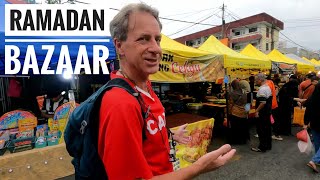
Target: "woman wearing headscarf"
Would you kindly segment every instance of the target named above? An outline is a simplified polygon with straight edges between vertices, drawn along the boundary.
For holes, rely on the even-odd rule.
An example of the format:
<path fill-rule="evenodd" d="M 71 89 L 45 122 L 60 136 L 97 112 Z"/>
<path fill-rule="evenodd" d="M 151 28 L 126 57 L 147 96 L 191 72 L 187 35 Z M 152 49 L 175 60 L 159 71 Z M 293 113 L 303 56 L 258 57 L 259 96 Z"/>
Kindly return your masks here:
<path fill-rule="evenodd" d="M 291 135 L 291 115 L 292 115 L 295 104 L 294 99 L 298 97 L 298 88 L 299 84 L 297 80 L 297 76 L 293 75 L 292 74 L 289 78 L 289 82 L 283 85 L 278 94 L 279 101 L 278 105 L 279 113 L 280 111 L 278 118 L 279 116 L 280 121 L 279 122 L 279 134 L 286 135 Z"/>
<path fill-rule="evenodd" d="M 245 105 L 247 102 L 247 95 L 245 91 L 241 89 L 240 84 L 238 79 L 232 81 L 231 86 L 230 93 L 230 115 L 229 115 L 231 126 L 231 132 L 230 143 L 235 144 L 245 144 L 248 139 L 249 135 L 248 127 L 247 122 L 247 113 L 245 110 Z"/>

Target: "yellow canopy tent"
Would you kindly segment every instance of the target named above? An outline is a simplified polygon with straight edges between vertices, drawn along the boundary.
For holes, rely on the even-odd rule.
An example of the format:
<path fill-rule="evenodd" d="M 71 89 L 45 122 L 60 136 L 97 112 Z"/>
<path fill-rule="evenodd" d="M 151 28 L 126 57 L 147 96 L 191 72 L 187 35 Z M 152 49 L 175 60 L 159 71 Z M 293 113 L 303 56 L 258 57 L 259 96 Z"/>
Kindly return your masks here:
<path fill-rule="evenodd" d="M 263 53 L 252 45 L 250 44 L 249 44 L 239 53 L 250 57 L 251 57 L 264 60 L 265 61 L 271 61 L 269 57 L 265 54 Z"/>
<path fill-rule="evenodd" d="M 306 71 L 311 72 L 309 71 L 313 71 L 315 70 L 315 66 L 310 62 L 305 60 L 294 54 L 285 54 L 285 56 L 294 60 L 299 61 L 299 62 L 304 64 L 306 68 Z"/>
<path fill-rule="evenodd" d="M 283 74 L 287 74 L 295 72 L 296 68 L 296 66 L 295 64 L 291 64 L 280 62 L 272 62 L 272 73 L 276 74 L 278 73 Z M 248 44 L 240 53 L 244 55 L 250 56 L 250 57 L 262 59 L 266 61 L 272 61 L 272 59 L 268 56 L 250 44 Z"/>
<path fill-rule="evenodd" d="M 151 81 L 156 82 L 172 82 L 176 83 L 199 82 L 208 81 L 212 82 L 220 78 L 224 78 L 223 56 L 193 48 L 182 44 L 162 34 L 161 44 L 162 52 L 162 59 L 159 66 L 159 70 L 157 73 L 150 76 Z"/>
<path fill-rule="evenodd" d="M 320 65 L 320 61 L 317 60 L 313 58 L 314 59 L 309 60 L 312 62 Z"/>
<path fill-rule="evenodd" d="M 304 57 L 301 58 L 303 59 L 310 62 L 315 66 L 315 70 L 318 71 L 320 70 L 320 62 L 314 59 L 312 59 L 310 60 Z"/>
<path fill-rule="evenodd" d="M 272 61 L 276 62 L 280 62 L 290 64 L 296 64 L 297 66 L 297 71 L 303 73 L 308 73 L 310 70 L 310 66 L 302 63 L 300 62 L 287 57 L 277 50 L 275 49 L 273 50 L 267 55 Z"/>
<path fill-rule="evenodd" d="M 252 74 L 252 73 L 255 74 L 259 72 L 263 72 L 268 73 L 271 68 L 271 62 L 272 61 L 259 58 L 255 58 L 244 55 L 237 52 L 233 50 L 226 46 L 218 40 L 213 36 L 210 36 L 198 49 L 207 51 L 212 53 L 224 55 L 224 68 L 226 68 L 228 73 L 231 77 L 232 78 L 246 78 Z"/>
<path fill-rule="evenodd" d="M 239 53 L 231 49 L 223 44 L 213 36 L 211 35 L 198 49 L 210 52 L 216 54 L 222 54 L 225 56 L 224 63 L 224 67 L 227 68 L 244 68 L 248 69 L 253 68 L 265 69 L 269 69 L 271 68 L 271 64 L 270 60 L 266 60 L 258 58 L 253 58 Z"/>

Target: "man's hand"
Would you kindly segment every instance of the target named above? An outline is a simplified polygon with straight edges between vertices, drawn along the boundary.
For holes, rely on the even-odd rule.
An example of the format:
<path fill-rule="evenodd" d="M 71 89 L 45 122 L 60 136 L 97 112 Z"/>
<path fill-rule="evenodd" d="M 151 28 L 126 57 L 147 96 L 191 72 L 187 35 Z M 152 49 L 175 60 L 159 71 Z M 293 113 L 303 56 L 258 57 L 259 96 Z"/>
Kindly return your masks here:
<path fill-rule="evenodd" d="M 189 132 L 186 129 L 186 128 L 188 125 L 189 124 L 185 124 L 181 126 L 177 129 L 179 130 L 173 131 L 174 136 L 173 134 L 173 139 L 179 143 L 182 144 L 187 144 L 190 140 L 190 136 L 186 136 L 185 133 Z"/>
<path fill-rule="evenodd" d="M 303 125 L 303 129 L 307 129 L 310 128 L 310 123 L 307 125 Z"/>
<path fill-rule="evenodd" d="M 259 112 L 257 110 L 255 113 L 255 117 L 258 118 L 259 118 Z"/>
<path fill-rule="evenodd" d="M 297 102 L 298 105 L 301 109 L 302 106 L 301 102 Z"/>
<path fill-rule="evenodd" d="M 194 165 L 198 167 L 201 174 L 207 172 L 214 170 L 226 164 L 234 155 L 236 151 L 235 149 L 231 149 L 231 145 L 227 144 L 214 151 L 208 153 L 203 156 L 197 160 L 194 164 Z"/>

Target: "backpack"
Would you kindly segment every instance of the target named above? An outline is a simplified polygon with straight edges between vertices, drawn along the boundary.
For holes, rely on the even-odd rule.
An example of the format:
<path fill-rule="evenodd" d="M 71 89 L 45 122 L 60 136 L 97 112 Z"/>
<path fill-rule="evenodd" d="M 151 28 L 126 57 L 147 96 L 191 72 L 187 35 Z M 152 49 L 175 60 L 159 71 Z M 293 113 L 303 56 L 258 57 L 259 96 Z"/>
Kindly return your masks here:
<path fill-rule="evenodd" d="M 72 163 L 75 169 L 75 179 L 108 179 L 103 163 L 98 153 L 98 140 L 99 114 L 101 103 L 102 98 L 105 92 L 113 87 L 117 87 L 125 89 L 128 93 L 136 97 L 141 107 L 143 119 L 145 119 L 147 115 L 144 111 L 142 104 L 142 99 L 139 93 L 132 88 L 126 81 L 120 78 L 115 78 L 110 81 L 100 88 L 72 112 L 70 116 L 64 133 L 64 137 L 67 151 L 68 151 L 69 155 L 73 157 Z M 146 137 L 144 130 L 143 131 L 143 141 Z"/>

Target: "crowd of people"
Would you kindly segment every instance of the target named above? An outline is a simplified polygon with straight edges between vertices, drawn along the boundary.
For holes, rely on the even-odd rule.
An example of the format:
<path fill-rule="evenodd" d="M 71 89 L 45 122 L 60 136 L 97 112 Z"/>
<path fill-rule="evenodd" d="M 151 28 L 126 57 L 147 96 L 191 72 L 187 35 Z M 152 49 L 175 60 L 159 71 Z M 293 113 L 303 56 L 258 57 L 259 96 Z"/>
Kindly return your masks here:
<path fill-rule="evenodd" d="M 308 73 L 305 77 L 292 74 L 289 77 L 287 82 L 280 86 L 281 81 L 278 75 L 275 75 L 273 79 L 269 78 L 264 74 L 260 73 L 255 76 L 254 78 L 250 77 L 249 81 L 237 79 L 233 80 L 230 87 L 230 118 L 232 133 L 231 143 L 242 144 L 246 144 L 250 137 L 249 133 L 248 116 L 248 112 L 245 107 L 247 103 L 252 103 L 252 98 L 247 95 L 252 95 L 254 84 L 252 84 L 252 79 L 255 80 L 255 85 L 259 86 L 256 96 L 255 117 L 254 121 L 256 125 L 257 136 L 259 139 L 259 145 L 256 147 L 252 147 L 251 150 L 255 152 L 265 152 L 272 149 L 272 139 L 283 141 L 283 136 L 288 136 L 293 135 L 291 131 L 292 125 L 292 120 L 294 113 L 294 107 L 298 106 L 305 107 L 304 124 L 303 128 L 310 128 L 315 149 L 315 154 L 307 165 L 312 168 L 315 172 L 319 172 L 316 165 L 320 163 L 320 111 L 318 111 L 320 104 L 320 90 L 319 77 L 314 73 Z M 240 86 L 241 82 L 248 85 Z M 246 89 L 249 85 L 250 90 Z"/>

